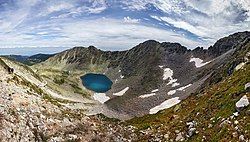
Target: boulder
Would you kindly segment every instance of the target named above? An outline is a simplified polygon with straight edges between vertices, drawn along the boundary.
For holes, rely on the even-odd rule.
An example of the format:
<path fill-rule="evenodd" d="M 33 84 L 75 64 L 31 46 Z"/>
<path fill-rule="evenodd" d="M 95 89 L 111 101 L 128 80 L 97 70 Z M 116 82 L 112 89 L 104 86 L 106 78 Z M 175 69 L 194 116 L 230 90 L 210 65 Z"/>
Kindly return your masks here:
<path fill-rule="evenodd" d="M 178 133 L 176 138 L 175 141 L 184 141 L 186 139 L 183 137 L 183 133 L 181 132 L 179 133 Z"/>
<path fill-rule="evenodd" d="M 197 122 L 195 121 L 190 121 L 192 122 L 188 122 L 186 123 L 189 129 L 190 129 L 196 126 L 197 124 Z"/>
<path fill-rule="evenodd" d="M 245 95 L 236 103 L 236 107 L 237 111 L 240 111 L 249 105 L 249 101 L 247 96 Z"/>
<path fill-rule="evenodd" d="M 193 136 L 196 130 L 196 128 L 190 128 L 188 132 L 188 136 L 190 137 Z"/>
<path fill-rule="evenodd" d="M 245 91 L 246 89 L 249 93 L 250 91 L 250 82 L 249 82 L 245 84 Z"/>
<path fill-rule="evenodd" d="M 244 135 L 240 135 L 239 137 L 239 141 L 241 142 L 245 142 L 246 141 L 244 137 Z"/>

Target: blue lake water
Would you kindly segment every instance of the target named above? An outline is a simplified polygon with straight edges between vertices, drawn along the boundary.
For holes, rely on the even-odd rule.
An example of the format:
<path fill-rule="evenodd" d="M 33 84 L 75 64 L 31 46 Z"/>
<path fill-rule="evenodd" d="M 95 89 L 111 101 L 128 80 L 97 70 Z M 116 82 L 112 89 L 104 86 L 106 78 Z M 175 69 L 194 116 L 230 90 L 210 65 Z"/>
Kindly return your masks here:
<path fill-rule="evenodd" d="M 94 91 L 98 93 L 102 93 L 107 92 L 110 88 L 111 90 L 111 87 L 113 83 L 108 77 L 102 74 L 100 74 L 88 73 L 81 77 L 82 82 L 85 87 L 90 90 Z"/>

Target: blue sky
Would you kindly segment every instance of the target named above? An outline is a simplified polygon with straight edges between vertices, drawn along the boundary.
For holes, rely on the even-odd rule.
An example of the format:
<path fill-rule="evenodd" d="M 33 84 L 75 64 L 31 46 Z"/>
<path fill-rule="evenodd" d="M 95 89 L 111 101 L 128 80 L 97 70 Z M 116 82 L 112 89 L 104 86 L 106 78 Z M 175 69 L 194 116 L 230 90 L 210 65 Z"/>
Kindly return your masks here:
<path fill-rule="evenodd" d="M 191 49 L 200 46 L 207 47 L 213 44 L 217 39 L 235 32 L 250 30 L 250 1 L 248 0 L 152 0 L 0 0 L 0 48 L 13 48 L 30 47 L 34 48 L 39 47 L 45 47 L 46 51 L 49 52 L 48 47 L 54 48 L 59 47 L 87 46 L 92 45 L 104 50 L 123 50 L 128 49 L 146 40 L 151 39 L 161 41 L 178 42 Z"/>

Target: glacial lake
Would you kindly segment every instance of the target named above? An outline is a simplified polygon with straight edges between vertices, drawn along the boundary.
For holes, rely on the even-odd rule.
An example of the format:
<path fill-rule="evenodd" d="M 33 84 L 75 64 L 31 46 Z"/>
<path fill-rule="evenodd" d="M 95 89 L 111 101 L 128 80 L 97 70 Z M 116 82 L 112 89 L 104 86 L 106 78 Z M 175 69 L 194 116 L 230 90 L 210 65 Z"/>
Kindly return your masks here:
<path fill-rule="evenodd" d="M 84 86 L 88 89 L 98 93 L 102 93 L 106 92 L 111 89 L 111 87 L 113 83 L 108 77 L 102 74 L 99 74 L 89 73 L 82 76 L 81 75 L 81 79 Z"/>

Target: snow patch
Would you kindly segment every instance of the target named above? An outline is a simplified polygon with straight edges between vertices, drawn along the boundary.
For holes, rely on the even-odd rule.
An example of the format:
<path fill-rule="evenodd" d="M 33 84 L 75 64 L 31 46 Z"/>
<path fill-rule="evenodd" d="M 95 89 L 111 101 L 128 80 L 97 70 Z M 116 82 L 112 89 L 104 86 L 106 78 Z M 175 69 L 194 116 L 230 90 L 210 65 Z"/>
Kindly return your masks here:
<path fill-rule="evenodd" d="M 178 79 L 173 79 L 172 76 L 167 84 L 168 85 L 172 84 L 178 81 L 176 80 Z"/>
<path fill-rule="evenodd" d="M 171 90 L 166 94 L 170 95 L 174 95 L 177 91 L 186 91 L 184 90 L 192 85 L 193 84 L 188 84 L 188 85 L 181 87 L 175 90 Z"/>
<path fill-rule="evenodd" d="M 164 69 L 163 80 L 165 80 L 169 78 L 170 80 L 170 82 L 173 78 L 172 79 L 173 73 L 173 72 L 170 68 L 166 68 Z"/>
<path fill-rule="evenodd" d="M 125 88 L 119 92 L 115 93 L 112 94 L 116 96 L 121 96 L 125 94 L 126 92 L 127 90 L 128 92 L 129 87 L 127 87 Z"/>
<path fill-rule="evenodd" d="M 156 95 L 156 93 L 149 93 L 151 94 L 145 94 L 138 97 L 142 98 L 146 98 Z"/>
<path fill-rule="evenodd" d="M 249 105 L 249 103 L 248 99 L 246 95 L 244 95 L 236 104 L 237 109 L 238 108 L 242 108 L 245 107 Z"/>
<path fill-rule="evenodd" d="M 179 86 L 181 84 L 179 83 L 173 83 L 172 86 L 173 87 Z"/>
<path fill-rule="evenodd" d="M 169 99 L 165 101 L 159 105 L 154 107 L 155 108 L 150 109 L 149 114 L 156 114 L 158 111 L 169 108 L 181 102 L 181 100 L 179 100 L 179 97 L 175 97 L 170 99 Z"/>
<path fill-rule="evenodd" d="M 159 90 L 159 89 L 155 89 L 155 90 L 150 91 L 153 93 L 160 91 Z"/>
<path fill-rule="evenodd" d="M 146 94 L 138 96 L 141 98 L 145 98 L 150 97 L 156 95 L 156 92 L 160 91 L 158 90 L 160 89 L 156 89 L 152 90 L 150 94 Z"/>
<path fill-rule="evenodd" d="M 111 98 L 105 95 L 107 94 L 103 93 L 94 93 L 93 97 L 94 99 L 95 100 L 96 100 L 103 104 L 104 103 L 110 99 Z"/>
<path fill-rule="evenodd" d="M 210 61 L 203 63 L 203 60 L 199 58 L 192 58 L 191 57 L 190 62 L 195 62 L 195 66 L 198 68 L 199 68 L 206 65 L 207 64 L 211 62 L 212 61 Z"/>
<path fill-rule="evenodd" d="M 170 95 L 174 95 L 176 92 L 176 90 L 171 90 L 166 94 Z"/>
<path fill-rule="evenodd" d="M 192 85 L 193 84 L 188 84 L 188 85 L 181 87 L 176 90 L 180 91 L 186 91 L 184 90 Z"/>
<path fill-rule="evenodd" d="M 174 71 L 169 68 L 165 68 L 163 69 L 163 66 L 158 66 L 161 68 L 164 70 L 163 76 L 163 80 L 165 80 L 169 79 L 169 83 L 168 81 L 167 85 L 170 85 L 178 81 L 176 80 L 178 79 L 175 79 L 172 77 L 174 72 L 172 72 Z"/>

